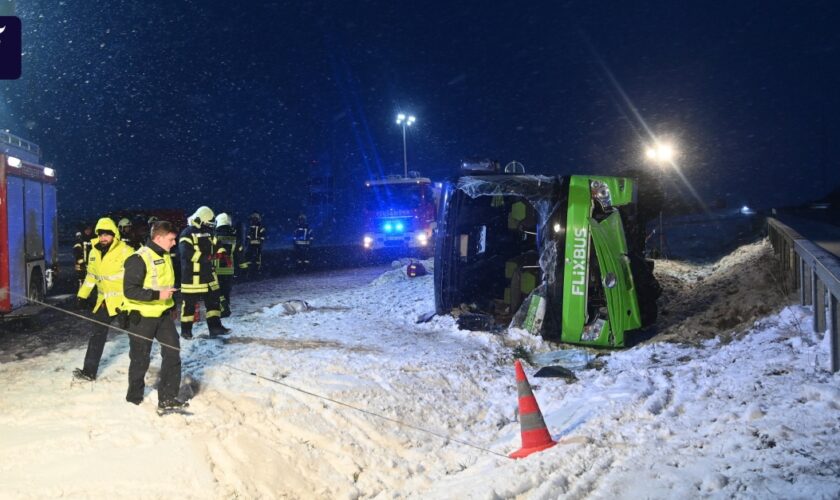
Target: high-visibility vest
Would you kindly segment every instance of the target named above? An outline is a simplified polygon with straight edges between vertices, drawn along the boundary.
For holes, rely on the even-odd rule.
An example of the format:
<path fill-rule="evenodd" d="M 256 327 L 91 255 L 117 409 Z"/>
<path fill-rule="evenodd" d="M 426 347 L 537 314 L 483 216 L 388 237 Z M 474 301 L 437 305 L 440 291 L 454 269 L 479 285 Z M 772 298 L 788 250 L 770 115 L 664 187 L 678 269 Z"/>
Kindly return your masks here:
<path fill-rule="evenodd" d="M 123 288 L 124 262 L 134 251 L 118 239 L 115 239 L 103 257 L 98 247 L 93 246 L 87 261 L 87 272 L 84 282 L 76 295 L 83 299 L 88 298 L 95 286 L 98 291 L 97 301 L 93 310 L 95 313 L 104 302 L 110 316 L 117 314 L 117 309 L 121 307 L 124 301 Z"/>
<path fill-rule="evenodd" d="M 235 265 L 236 255 L 239 251 L 236 233 L 229 234 L 217 234 L 214 238 L 214 248 L 216 252 L 214 256 L 214 263 L 216 272 L 218 276 L 227 275 L 233 275 L 235 270 Z"/>
<path fill-rule="evenodd" d="M 161 290 L 171 288 L 175 285 L 175 274 L 170 255 L 166 252 L 162 257 L 146 246 L 143 246 L 134 253 L 143 259 L 146 268 L 146 272 L 143 285 L 144 289 Z M 165 300 L 139 301 L 126 298 L 124 307 L 125 311 L 138 311 L 143 317 L 158 318 L 167 310 L 174 306 L 174 301 L 171 297 Z"/>

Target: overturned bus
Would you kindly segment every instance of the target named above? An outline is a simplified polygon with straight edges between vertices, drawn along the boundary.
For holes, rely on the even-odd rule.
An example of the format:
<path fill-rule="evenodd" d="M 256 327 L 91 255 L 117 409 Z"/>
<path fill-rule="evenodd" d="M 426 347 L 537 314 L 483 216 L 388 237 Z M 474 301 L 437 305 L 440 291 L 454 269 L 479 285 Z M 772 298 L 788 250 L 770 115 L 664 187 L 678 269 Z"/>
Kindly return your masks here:
<path fill-rule="evenodd" d="M 661 290 L 652 273 L 653 263 L 644 259 L 645 225 L 637 208 L 637 185 L 631 178 L 594 176 L 554 176 L 484 173 L 462 176 L 444 186 L 438 223 L 434 271 L 436 313 L 443 314 L 466 311 L 491 316 L 496 322 L 526 329 L 549 340 L 595 346 L 624 347 L 627 333 L 651 325 L 657 316 L 656 300 Z"/>

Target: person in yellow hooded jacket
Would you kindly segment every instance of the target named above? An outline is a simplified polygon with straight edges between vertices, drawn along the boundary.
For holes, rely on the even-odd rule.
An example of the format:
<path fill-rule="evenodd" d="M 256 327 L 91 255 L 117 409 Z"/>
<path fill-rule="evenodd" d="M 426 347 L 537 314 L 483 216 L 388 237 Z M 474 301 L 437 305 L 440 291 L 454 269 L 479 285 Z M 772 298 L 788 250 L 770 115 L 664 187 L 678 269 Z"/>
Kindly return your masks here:
<path fill-rule="evenodd" d="M 73 370 L 74 378 L 91 381 L 95 380 L 109 329 L 108 325 L 120 316 L 120 309 L 124 303 L 123 286 L 123 268 L 126 260 L 135 250 L 122 242 L 116 225 L 112 219 L 103 216 L 97 223 L 95 227 L 96 238 L 92 241 L 92 247 L 88 258 L 85 279 L 77 294 L 77 299 L 83 308 L 94 287 L 99 291 L 93 311 L 94 326 L 85 357 L 83 368 Z"/>

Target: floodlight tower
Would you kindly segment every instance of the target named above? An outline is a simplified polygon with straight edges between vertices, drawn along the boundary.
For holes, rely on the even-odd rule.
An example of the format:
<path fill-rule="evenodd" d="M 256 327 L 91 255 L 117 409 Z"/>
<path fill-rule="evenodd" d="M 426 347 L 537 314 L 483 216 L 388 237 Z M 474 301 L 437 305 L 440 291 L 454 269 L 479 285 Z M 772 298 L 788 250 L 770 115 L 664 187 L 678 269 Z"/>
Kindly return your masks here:
<path fill-rule="evenodd" d="M 411 126 L 416 120 L 415 116 L 411 115 L 407 115 L 403 113 L 399 113 L 396 119 L 396 123 L 402 127 L 403 142 L 404 156 L 404 175 L 407 179 L 408 176 L 407 161 L 406 134 L 406 128 Z"/>

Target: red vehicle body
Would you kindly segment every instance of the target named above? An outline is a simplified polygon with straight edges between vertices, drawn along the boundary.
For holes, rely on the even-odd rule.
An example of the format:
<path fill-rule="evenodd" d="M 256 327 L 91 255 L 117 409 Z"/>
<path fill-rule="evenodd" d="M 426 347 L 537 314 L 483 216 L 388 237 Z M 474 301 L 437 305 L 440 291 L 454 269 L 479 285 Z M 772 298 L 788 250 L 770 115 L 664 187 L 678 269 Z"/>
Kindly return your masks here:
<path fill-rule="evenodd" d="M 58 239 L 57 222 L 56 183 L 55 173 L 52 168 L 40 164 L 40 150 L 38 146 L 8 133 L 0 133 L 0 315 L 28 313 L 30 309 L 38 309 L 37 305 L 28 305 L 29 299 L 42 300 L 53 283 L 53 274 L 57 268 L 57 243 Z"/>
<path fill-rule="evenodd" d="M 417 249 L 430 253 L 434 247 L 433 238 L 436 220 L 439 191 L 428 178 L 420 177 L 416 175 L 407 177 L 391 176 L 385 179 L 367 181 L 365 185 L 364 222 L 365 231 L 362 242 L 365 249 L 372 250 L 387 248 L 396 248 Z"/>

